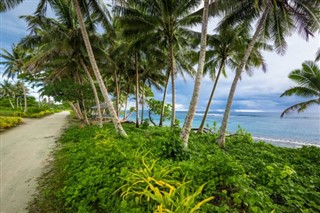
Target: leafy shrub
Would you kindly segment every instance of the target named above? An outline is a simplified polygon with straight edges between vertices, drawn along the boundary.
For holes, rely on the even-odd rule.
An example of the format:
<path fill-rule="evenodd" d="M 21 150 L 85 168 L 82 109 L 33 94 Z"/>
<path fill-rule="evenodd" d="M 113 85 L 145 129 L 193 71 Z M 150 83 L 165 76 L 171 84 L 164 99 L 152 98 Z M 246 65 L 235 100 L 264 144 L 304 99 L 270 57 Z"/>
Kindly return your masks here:
<path fill-rule="evenodd" d="M 150 122 L 149 119 L 144 119 L 143 123 L 142 124 L 141 128 L 146 129 L 150 126 Z"/>
<path fill-rule="evenodd" d="M 24 112 L 18 111 L 16 113 L 15 111 L 13 115 L 16 116 L 21 117 L 25 117 L 28 115 Z"/>
<path fill-rule="evenodd" d="M 156 213 L 168 212 L 183 213 L 188 212 L 192 213 L 200 209 L 202 205 L 212 200 L 215 197 L 210 197 L 198 202 L 196 202 L 197 197 L 202 193 L 205 184 L 201 185 L 196 191 L 189 194 L 192 189 L 190 186 L 190 181 L 181 183 L 170 176 L 171 172 L 179 168 L 156 168 L 156 161 L 153 161 L 149 166 L 142 157 L 143 167 L 135 172 L 131 172 L 125 180 L 125 184 L 120 189 L 122 192 L 121 196 L 127 199 L 130 195 L 136 197 L 137 203 L 141 203 L 141 200 L 146 200 L 148 204 L 148 209 L 154 209 Z"/>
<path fill-rule="evenodd" d="M 22 118 L 20 117 L 0 117 L 0 129 L 4 129 L 16 126 L 22 123 Z"/>
<path fill-rule="evenodd" d="M 320 212 L 320 170 L 319 166 L 320 149 L 314 147 L 310 148 L 294 149 L 282 148 L 260 142 L 254 142 L 248 133 L 242 132 L 227 139 L 226 148 L 222 151 L 215 143 L 217 134 L 191 134 L 190 139 L 189 152 L 184 151 L 179 135 L 180 129 L 152 127 L 145 129 L 138 129 L 129 124 L 123 126 L 129 134 L 129 138 L 121 138 L 115 134 L 112 124 L 106 124 L 102 129 L 92 126 L 83 128 L 73 127 L 68 130 L 60 140 L 61 148 L 55 154 L 55 160 L 50 177 L 41 192 L 37 206 L 47 210 L 49 205 L 50 212 L 115 212 L 119 213 L 136 212 L 191 212 L 196 206 L 201 208 L 201 212 Z"/>

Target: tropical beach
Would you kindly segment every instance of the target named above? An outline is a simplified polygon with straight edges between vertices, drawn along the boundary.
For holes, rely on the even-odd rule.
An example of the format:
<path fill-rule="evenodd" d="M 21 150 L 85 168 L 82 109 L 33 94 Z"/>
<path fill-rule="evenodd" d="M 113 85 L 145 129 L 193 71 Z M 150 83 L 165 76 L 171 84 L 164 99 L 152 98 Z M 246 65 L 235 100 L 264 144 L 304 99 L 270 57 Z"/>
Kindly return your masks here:
<path fill-rule="evenodd" d="M 319 33 L 320 29 L 320 1 L 286 0 L 215 0 L 142 0 L 111 1 L 81 0 L 5 0 L 0 2 L 0 107 L 0 175 L 1 179 L 0 212 L 10 213 L 23 212 L 100 212 L 131 213 L 260 212 L 320 212 L 320 53 Z"/>

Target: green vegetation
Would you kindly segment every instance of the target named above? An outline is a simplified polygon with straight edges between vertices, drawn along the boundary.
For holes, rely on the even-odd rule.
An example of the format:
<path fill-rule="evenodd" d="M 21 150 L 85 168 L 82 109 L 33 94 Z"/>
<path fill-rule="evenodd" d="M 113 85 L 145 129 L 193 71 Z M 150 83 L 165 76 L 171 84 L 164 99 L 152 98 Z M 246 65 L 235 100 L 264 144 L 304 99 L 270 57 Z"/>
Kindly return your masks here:
<path fill-rule="evenodd" d="M 0 129 L 4 129 L 16 126 L 22 123 L 22 118 L 20 117 L 4 117 L 0 116 Z"/>
<path fill-rule="evenodd" d="M 64 108 L 57 107 L 53 108 L 45 106 L 41 107 L 30 107 L 27 112 L 23 112 L 23 110 L 13 110 L 8 108 L 4 108 L 0 109 L 0 116 L 15 116 L 27 118 L 39 118 L 44 116 L 53 114 L 61 111 Z"/>
<path fill-rule="evenodd" d="M 109 124 L 101 128 L 93 126 L 82 128 L 75 126 L 66 131 L 60 140 L 61 146 L 55 153 L 55 160 L 49 170 L 40 180 L 41 189 L 39 195 L 30 207 L 30 212 L 138 212 L 193 212 L 198 208 L 203 212 L 320 212 L 320 149 L 313 147 L 304 147 L 300 149 L 281 148 L 261 142 L 254 142 L 249 134 L 240 129 L 236 135 L 227 138 L 225 149 L 220 149 L 216 143 L 217 134 L 191 134 L 189 148 L 186 152 L 183 147 L 183 143 L 179 136 L 180 129 L 149 127 L 145 129 L 136 129 L 134 125 L 124 125 L 129 138 L 122 138 L 114 134 L 113 125 Z"/>
<path fill-rule="evenodd" d="M 302 69 L 297 69 L 292 71 L 289 75 L 288 78 L 294 82 L 297 85 L 285 91 L 280 97 L 286 96 L 290 96 L 294 95 L 306 98 L 308 98 L 308 100 L 293 105 L 289 107 L 282 112 L 281 117 L 288 113 L 292 111 L 297 110 L 297 112 L 302 112 L 312 105 L 320 105 L 320 69 L 315 62 L 311 61 L 305 61 L 302 65 Z"/>
<path fill-rule="evenodd" d="M 53 97 L 57 101 L 64 101 L 69 104 L 76 117 L 86 125 L 90 125 L 88 113 L 93 105 L 97 106 L 97 117 L 101 128 L 103 117 L 108 114 L 118 134 L 126 137 L 120 117 L 122 108 L 127 109 L 128 101 L 135 99 L 136 125 L 154 123 L 151 116 L 146 123 L 143 112 L 148 96 L 148 90 L 154 89 L 163 90 L 161 103 L 158 99 L 150 105 L 162 104 L 160 112 L 151 109 L 149 113 L 160 114 L 160 127 L 165 119 L 171 119 L 171 129 L 176 125 L 176 79 L 187 74 L 195 78 L 192 96 L 186 118 L 180 136 L 188 148 L 188 140 L 198 102 L 204 67 L 211 74 L 217 75 L 215 80 L 216 84 L 225 67 L 231 68 L 235 73 L 228 97 L 218 139 L 221 149 L 224 145 L 229 117 L 238 83 L 244 71 L 251 73 L 252 69 L 261 66 L 265 69 L 265 63 L 260 50 L 274 50 L 279 54 L 284 54 L 287 48 L 286 38 L 296 32 L 304 38 L 315 35 L 319 30 L 320 16 L 319 11 L 320 1 L 262 0 L 258 1 L 246 0 L 218 0 L 214 1 L 204 0 L 174 0 L 170 1 L 156 0 L 139 0 L 114 1 L 110 4 L 95 0 L 49 0 L 40 2 L 32 15 L 20 16 L 27 24 L 30 32 L 9 50 L 2 49 L 0 55 L 4 69 L 3 75 L 8 78 L 19 79 L 19 84 L 14 87 L 7 81 L 3 82 L 0 96 L 8 99 L 12 108 L 24 105 L 24 112 L 28 111 L 28 87 L 40 87 L 41 96 Z M 0 12 L 6 11 L 18 5 L 23 0 L 5 0 L 0 6 Z M 169 80 L 171 88 L 171 116 L 166 118 L 165 106 Z M 199 133 L 203 129 L 209 108 L 216 89 L 214 84 Z M 214 28 L 214 32 L 206 32 L 209 18 L 217 18 Z M 46 9 L 51 9 L 55 16 L 47 16 Z M 201 33 L 194 31 L 198 24 L 202 25 Z M 106 104 L 106 109 L 100 109 L 100 101 Z M 319 100 L 314 100 L 305 104 L 318 104 Z M 138 116 L 141 105 L 142 115 Z M 315 59 L 319 59 L 318 52 Z M 101 26 L 98 31 L 96 26 Z M 197 64 L 198 70 L 194 71 Z"/>

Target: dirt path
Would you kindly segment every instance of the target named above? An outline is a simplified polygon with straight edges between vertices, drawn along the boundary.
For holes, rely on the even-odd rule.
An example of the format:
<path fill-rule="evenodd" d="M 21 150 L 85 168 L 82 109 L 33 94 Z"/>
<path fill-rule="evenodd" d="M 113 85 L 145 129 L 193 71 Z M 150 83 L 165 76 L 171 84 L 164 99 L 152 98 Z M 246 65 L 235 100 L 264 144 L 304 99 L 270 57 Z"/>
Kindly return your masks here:
<path fill-rule="evenodd" d="M 55 141 L 58 137 L 67 123 L 66 117 L 70 112 L 62 112 L 40 119 L 26 119 L 25 124 L 7 131 L 0 133 L 0 193 L 0 213 L 17 213 L 26 212 L 25 209 L 32 196 L 35 192 L 36 186 L 36 178 L 40 176 L 43 169 L 48 161 L 49 155 L 55 145 Z"/>

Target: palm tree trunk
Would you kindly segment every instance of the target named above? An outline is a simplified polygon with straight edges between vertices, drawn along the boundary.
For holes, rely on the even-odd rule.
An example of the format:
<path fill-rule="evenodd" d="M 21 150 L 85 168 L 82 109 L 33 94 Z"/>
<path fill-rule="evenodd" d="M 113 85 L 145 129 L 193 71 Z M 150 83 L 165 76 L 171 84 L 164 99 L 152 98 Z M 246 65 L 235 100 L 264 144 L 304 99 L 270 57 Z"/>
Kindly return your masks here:
<path fill-rule="evenodd" d="M 173 43 L 174 42 L 170 41 L 170 57 L 169 55 L 170 61 L 170 71 L 171 75 L 172 91 L 172 110 L 171 123 L 171 127 L 172 129 L 175 123 L 175 114 L 176 116 L 175 109 L 175 78 L 174 61 L 174 56 Z"/>
<path fill-rule="evenodd" d="M 199 98 L 201 81 L 202 79 L 205 60 L 206 51 L 207 35 L 208 16 L 209 4 L 209 0 L 205 0 L 204 3 L 203 17 L 202 22 L 201 43 L 200 51 L 198 68 L 194 87 L 193 94 L 190 104 L 187 117 L 186 117 L 183 129 L 182 130 L 180 137 L 183 139 L 184 143 L 184 147 L 187 148 L 188 146 L 188 141 L 194 116 L 196 111 L 197 103 Z"/>
<path fill-rule="evenodd" d="M 78 119 L 81 120 L 81 118 L 76 108 L 72 102 L 70 101 L 68 101 L 69 106 L 70 106 Z"/>
<path fill-rule="evenodd" d="M 12 109 L 16 109 L 15 108 L 10 98 L 11 97 L 8 97 L 10 105 L 11 105 Z"/>
<path fill-rule="evenodd" d="M 135 55 L 135 63 L 136 79 L 136 127 L 139 128 L 139 73 L 138 60 L 138 56 L 136 52 Z"/>
<path fill-rule="evenodd" d="M 90 125 L 90 123 L 87 116 L 87 112 L 85 104 L 83 98 L 82 101 L 83 113 L 82 113 L 84 117 L 84 120 L 86 125 Z"/>
<path fill-rule="evenodd" d="M 75 106 L 72 102 L 68 101 L 68 103 L 72 109 L 79 120 L 83 120 L 82 119 L 79 113 L 78 112 L 77 108 Z"/>
<path fill-rule="evenodd" d="M 119 88 L 119 83 L 118 78 L 116 70 L 114 73 L 115 83 L 115 91 L 116 99 L 115 108 L 117 116 L 119 117 L 119 95 L 120 97 Z"/>
<path fill-rule="evenodd" d="M 81 120 L 85 119 L 84 118 L 84 117 L 81 110 L 80 105 L 78 100 L 74 105 L 76 109 L 76 110 L 78 113 Z"/>
<path fill-rule="evenodd" d="M 100 103 L 100 102 L 96 88 L 94 82 L 88 69 L 86 65 L 82 59 L 80 59 L 80 64 L 81 62 L 82 66 L 84 69 L 88 78 L 93 91 L 94 96 L 96 105 L 97 106 L 98 118 L 98 125 L 101 129 L 103 125 L 103 120 L 101 112 Z"/>
<path fill-rule="evenodd" d="M 18 110 L 19 106 L 19 97 L 16 97 L 16 107 Z"/>
<path fill-rule="evenodd" d="M 75 10 L 79 23 L 81 30 L 82 35 L 84 42 L 88 55 L 91 65 L 95 75 L 100 88 L 102 94 L 104 98 L 111 116 L 116 132 L 120 135 L 124 137 L 127 137 L 127 135 L 123 128 L 119 119 L 116 113 L 111 100 L 109 98 L 107 89 L 104 83 L 101 75 L 96 62 L 91 45 L 86 28 L 84 22 L 81 12 L 80 6 L 79 5 L 78 0 L 72 0 Z"/>
<path fill-rule="evenodd" d="M 126 117 L 127 106 L 128 104 L 128 99 L 130 91 L 130 82 L 128 85 L 128 88 L 125 100 L 125 105 L 123 119 L 124 121 Z"/>
<path fill-rule="evenodd" d="M 165 87 L 163 98 L 161 110 L 159 125 L 159 127 L 162 127 L 163 125 L 163 121 L 165 106 L 166 96 L 168 87 L 168 83 L 170 78 L 170 71 L 168 71 L 167 78 L 166 82 Z"/>
<path fill-rule="evenodd" d="M 269 12 L 270 11 L 270 7 L 271 6 L 267 5 L 258 23 L 258 25 L 251 41 L 249 44 L 244 56 L 241 61 L 239 66 L 236 71 L 236 75 L 235 76 L 231 87 L 230 90 L 228 99 L 221 126 L 218 137 L 217 142 L 221 148 L 224 148 L 225 144 L 225 138 L 227 126 L 228 121 L 234 96 L 236 90 L 237 84 L 241 76 L 244 66 L 245 66 L 254 46 L 258 39 L 261 33 L 266 20 Z"/>
<path fill-rule="evenodd" d="M 222 69 L 224 65 L 225 61 L 225 60 L 224 58 L 221 62 L 217 76 L 215 80 L 214 85 L 212 89 L 212 91 L 207 105 L 204 116 L 203 117 L 201 124 L 198 130 L 198 133 L 202 133 L 203 131 L 204 125 L 206 121 L 207 116 L 210 108 L 211 104 L 216 88 L 217 84 L 219 80 L 220 74 L 221 76 Z"/>
<path fill-rule="evenodd" d="M 145 98 L 144 93 L 144 83 L 142 84 L 141 99 L 141 123 L 145 122 L 144 121 L 144 96 Z"/>
<path fill-rule="evenodd" d="M 27 110 L 27 98 L 26 89 L 23 83 L 22 84 L 24 99 L 24 111 L 26 114 Z"/>

